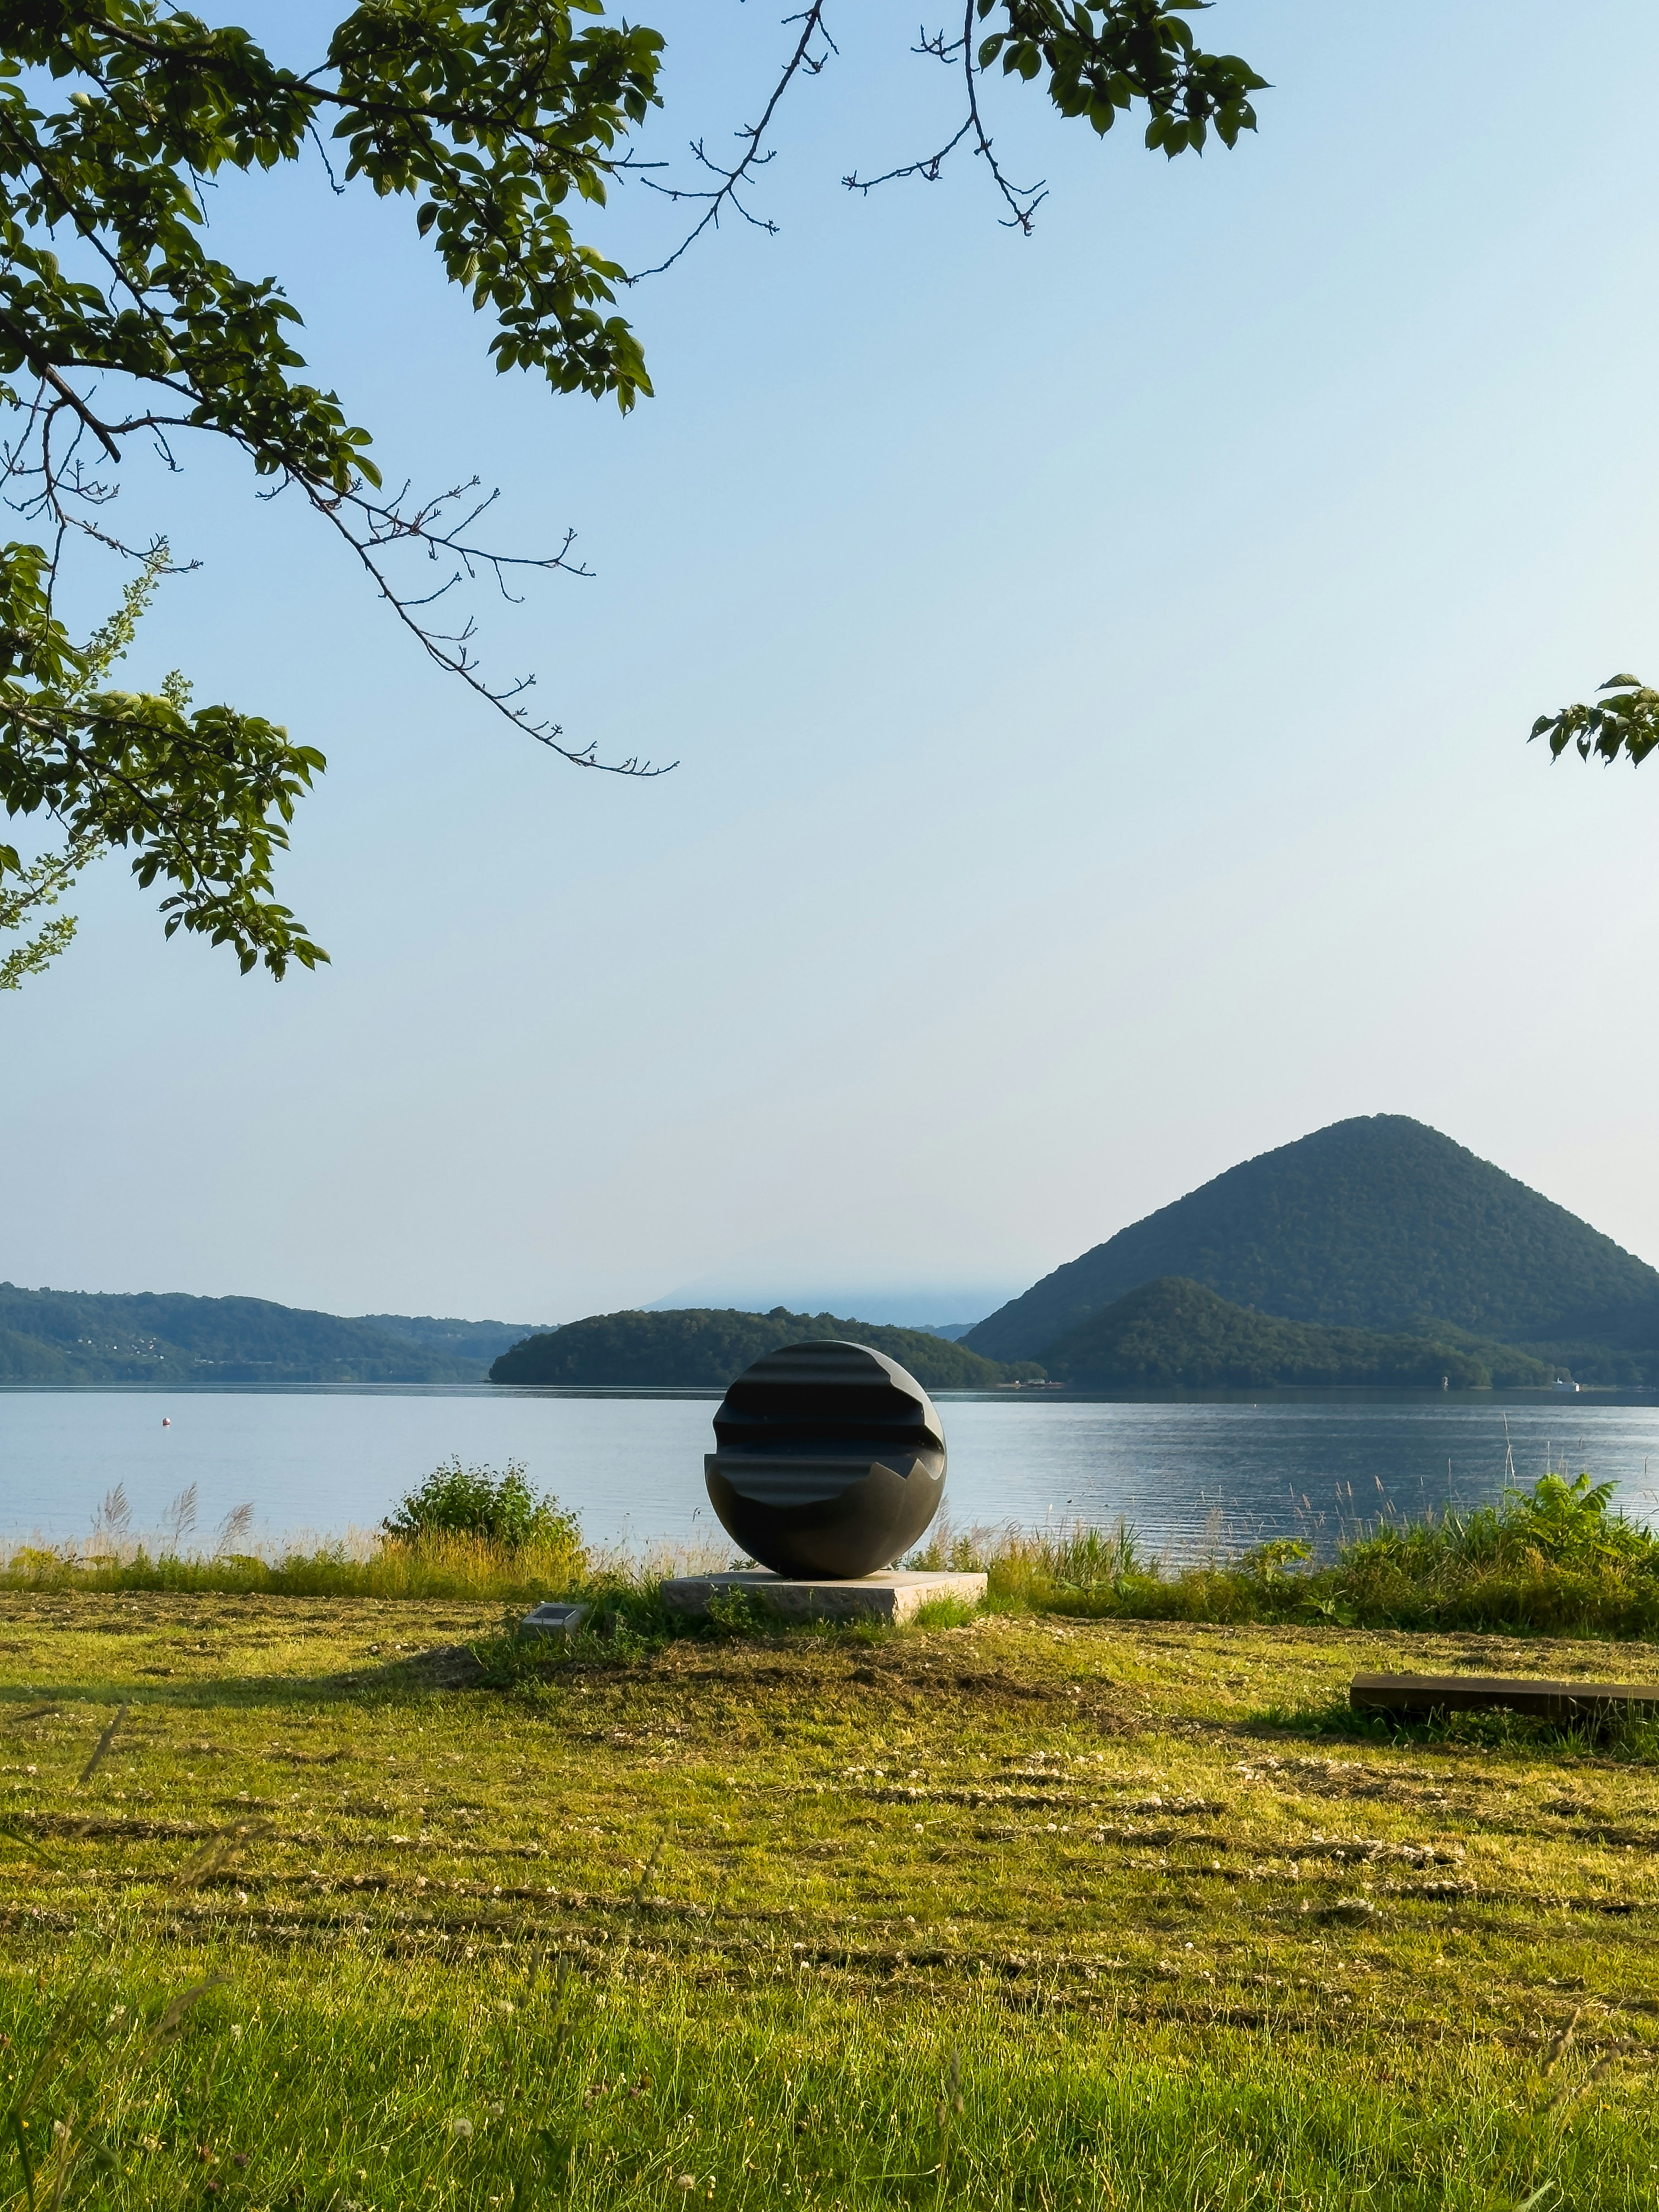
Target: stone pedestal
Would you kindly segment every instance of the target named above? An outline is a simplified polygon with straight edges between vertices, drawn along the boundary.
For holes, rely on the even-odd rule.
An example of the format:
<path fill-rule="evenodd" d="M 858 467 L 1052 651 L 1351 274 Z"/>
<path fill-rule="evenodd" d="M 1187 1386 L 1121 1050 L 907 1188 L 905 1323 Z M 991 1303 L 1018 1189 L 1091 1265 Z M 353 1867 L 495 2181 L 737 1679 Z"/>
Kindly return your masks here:
<path fill-rule="evenodd" d="M 923 1606 L 943 1598 L 973 1606 L 984 1601 L 988 1580 L 984 1572 L 910 1571 L 892 1570 L 854 1579 L 784 1577 L 764 1571 L 734 1571 L 668 1580 L 662 1586 L 663 1602 L 669 1612 L 690 1616 L 706 1613 L 717 1595 L 744 1593 L 765 1609 L 786 1620 L 869 1618 L 897 1625 L 913 1620 Z"/>

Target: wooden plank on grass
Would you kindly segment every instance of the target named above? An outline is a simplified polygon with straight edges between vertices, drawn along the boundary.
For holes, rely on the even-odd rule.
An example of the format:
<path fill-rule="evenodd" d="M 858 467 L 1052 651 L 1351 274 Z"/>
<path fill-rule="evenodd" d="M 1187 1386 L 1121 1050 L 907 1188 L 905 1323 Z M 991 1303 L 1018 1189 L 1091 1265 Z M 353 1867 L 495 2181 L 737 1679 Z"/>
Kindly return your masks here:
<path fill-rule="evenodd" d="M 1638 1713 L 1659 1708 L 1659 1682 L 1622 1683 L 1457 1675 L 1399 1675 L 1362 1673 L 1352 1679 L 1348 1699 L 1352 1709 L 1421 1718 L 1437 1711 L 1507 1710 L 1554 1722 L 1604 1717 L 1618 1712 Z"/>

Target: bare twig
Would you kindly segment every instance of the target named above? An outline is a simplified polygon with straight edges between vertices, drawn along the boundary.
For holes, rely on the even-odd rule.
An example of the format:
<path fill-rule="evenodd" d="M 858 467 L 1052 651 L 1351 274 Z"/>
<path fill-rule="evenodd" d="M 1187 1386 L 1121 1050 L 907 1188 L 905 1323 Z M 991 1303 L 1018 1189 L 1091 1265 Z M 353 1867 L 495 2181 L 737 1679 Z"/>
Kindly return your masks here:
<path fill-rule="evenodd" d="M 543 556 L 509 556 L 494 554 L 465 542 L 459 534 L 496 495 L 493 493 L 449 530 L 435 527 L 435 514 L 447 501 L 463 496 L 472 486 L 458 487 L 409 516 L 396 503 L 375 503 L 358 490 L 341 496 L 295 478 L 317 510 L 331 522 L 356 554 L 384 600 L 434 662 L 536 741 L 574 765 L 641 780 L 651 780 L 672 771 L 677 761 L 659 766 L 633 755 L 617 763 L 599 759 L 594 744 L 578 748 L 563 744 L 562 725 L 532 719 L 526 708 L 514 703 L 535 685 L 533 674 L 500 686 L 487 680 L 471 647 L 476 630 L 471 621 L 455 633 L 441 632 L 419 619 L 416 610 L 430 605 L 463 579 L 488 568 L 505 597 L 514 599 L 505 580 L 509 568 L 559 568 L 580 576 L 590 573 L 566 559 L 574 535 L 568 532 L 558 553 Z M 447 551 L 461 564 L 446 583 L 422 596 L 397 590 L 380 556 L 384 549 L 401 542 L 422 544 L 434 559 Z"/>
<path fill-rule="evenodd" d="M 628 281 L 634 284 L 672 268 L 710 225 L 717 227 L 722 209 L 729 205 L 753 226 L 775 235 L 776 222 L 751 215 L 737 197 L 741 185 L 751 173 L 773 158 L 764 148 L 765 138 L 780 103 L 799 74 L 817 75 L 826 64 L 828 54 L 813 60 L 809 51 L 813 39 L 821 34 L 830 52 L 838 51 L 823 22 L 827 0 L 813 0 L 802 14 L 785 20 L 801 22 L 800 36 L 757 124 L 736 133 L 743 147 L 738 161 L 726 169 L 708 156 L 702 141 L 693 142 L 691 150 L 697 162 L 720 180 L 714 187 L 704 189 L 665 186 L 647 175 L 642 179 L 648 188 L 674 201 L 707 201 L 704 215 L 679 245 L 662 263 L 635 273 Z"/>
<path fill-rule="evenodd" d="M 866 194 L 885 184 L 916 176 L 929 183 L 939 181 L 943 162 L 973 128 L 973 116 L 969 116 L 945 145 L 932 155 L 902 165 L 870 179 L 861 179 L 854 172 L 842 179 L 845 188 Z"/>
<path fill-rule="evenodd" d="M 842 179 L 847 189 L 866 194 L 887 183 L 917 176 L 930 183 L 938 181 L 945 159 L 971 133 L 976 155 L 984 159 L 996 187 L 1011 211 L 1003 226 L 1031 234 L 1036 211 L 1048 194 L 1043 179 L 1029 187 L 1015 186 L 999 164 L 981 112 L 978 93 L 979 71 L 973 48 L 974 0 L 966 0 L 962 35 L 949 41 L 943 32 L 920 34 L 920 45 L 914 50 L 950 64 L 960 57 L 964 75 L 967 107 L 966 118 L 951 138 L 935 153 L 866 179 L 852 173 Z"/>

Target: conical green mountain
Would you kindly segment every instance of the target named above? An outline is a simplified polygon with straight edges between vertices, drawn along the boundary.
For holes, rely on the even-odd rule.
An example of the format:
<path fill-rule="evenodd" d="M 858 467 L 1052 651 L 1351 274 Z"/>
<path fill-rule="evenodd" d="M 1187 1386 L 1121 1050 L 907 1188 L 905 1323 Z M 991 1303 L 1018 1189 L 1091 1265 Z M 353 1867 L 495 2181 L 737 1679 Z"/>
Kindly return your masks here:
<path fill-rule="evenodd" d="M 1659 1346 L 1659 1273 L 1558 1205 L 1435 1130 L 1402 1115 L 1346 1120 L 1240 1164 L 1058 1269 L 976 1327 L 963 1341 L 993 1359 L 1037 1358 L 1066 1333 L 1140 1285 L 1167 1277 L 1188 1278 L 1239 1306 L 1321 1326 L 1397 1331 L 1435 1320 L 1510 1344 Z"/>

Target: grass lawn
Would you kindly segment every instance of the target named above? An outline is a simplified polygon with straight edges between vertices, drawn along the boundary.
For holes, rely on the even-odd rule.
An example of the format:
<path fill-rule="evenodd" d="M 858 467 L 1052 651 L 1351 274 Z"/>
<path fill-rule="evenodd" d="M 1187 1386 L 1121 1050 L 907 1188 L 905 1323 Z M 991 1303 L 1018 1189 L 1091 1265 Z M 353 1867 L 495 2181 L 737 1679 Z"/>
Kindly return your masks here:
<path fill-rule="evenodd" d="M 1659 2198 L 1650 2062 L 1659 2044 L 1659 1778 L 1650 1760 L 1492 1723 L 1399 1739 L 1344 1729 L 1339 1696 L 1356 1668 L 1659 1678 L 1659 1646 L 996 1616 L 926 1631 L 583 1644 L 517 1680 L 495 1608 L 471 1602 L 40 1591 L 0 1598 L 0 1948 L 1 2203 L 45 2207 L 767 2206 L 1626 2208 Z"/>

